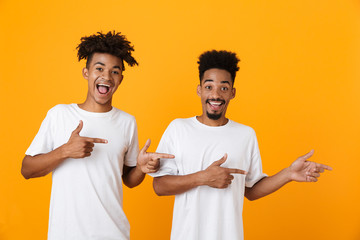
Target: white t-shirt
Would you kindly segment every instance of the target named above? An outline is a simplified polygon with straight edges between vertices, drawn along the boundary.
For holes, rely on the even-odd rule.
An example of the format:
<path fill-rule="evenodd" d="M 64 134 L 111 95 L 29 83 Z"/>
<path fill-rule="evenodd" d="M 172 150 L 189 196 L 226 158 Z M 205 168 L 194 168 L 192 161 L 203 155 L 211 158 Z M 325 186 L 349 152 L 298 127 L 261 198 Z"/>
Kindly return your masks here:
<path fill-rule="evenodd" d="M 175 197 L 171 237 L 172 240 L 238 240 L 243 239 L 243 232 L 242 213 L 245 187 L 251 187 L 262 178 L 266 176 L 262 171 L 262 165 L 256 135 L 252 128 L 229 120 L 226 125 L 217 127 L 208 126 L 201 123 L 195 117 L 186 119 L 175 119 L 168 127 L 163 135 L 156 152 L 164 152 L 174 154 L 176 159 L 161 159 L 159 172 L 150 175 L 155 177 L 167 175 L 185 175 L 204 170 L 214 162 L 223 157 L 226 152 L 228 157 L 222 167 L 243 169 L 248 172 L 247 176 L 240 174 L 234 174 L 234 179 L 229 187 L 224 189 L 219 189 L 206 186 L 200 186 L 192 189 Z"/>
<path fill-rule="evenodd" d="M 72 132 L 78 125 L 80 120 L 84 121 L 80 136 L 108 139 L 108 144 L 95 143 L 91 157 L 79 159 L 67 159 L 52 172 L 52 186 L 50 206 L 48 240 L 110 240 L 129 239 L 130 226 L 122 208 L 123 199 L 122 192 L 122 179 L 123 165 L 135 166 L 138 153 L 137 125 L 134 117 L 120 110 L 113 107 L 111 111 L 104 113 L 89 112 L 81 109 L 76 103 L 68 105 L 57 105 L 49 111 L 41 126 L 39 131 L 26 153 L 31 156 L 52 151 L 68 141 Z"/>

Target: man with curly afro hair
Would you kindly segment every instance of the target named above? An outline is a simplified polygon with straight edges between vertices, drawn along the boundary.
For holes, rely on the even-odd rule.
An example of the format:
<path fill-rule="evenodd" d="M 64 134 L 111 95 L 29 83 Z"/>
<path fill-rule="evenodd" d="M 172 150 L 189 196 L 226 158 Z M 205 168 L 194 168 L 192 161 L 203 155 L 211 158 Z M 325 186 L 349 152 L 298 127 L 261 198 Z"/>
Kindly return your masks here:
<path fill-rule="evenodd" d="M 172 158 L 172 155 L 146 152 L 150 144 L 149 139 L 139 153 L 136 119 L 129 114 L 112 106 L 112 98 L 123 79 L 122 73 L 125 69 L 124 62 L 131 66 L 138 64 L 132 55 L 134 49 L 124 35 L 115 32 L 99 33 L 83 38 L 77 48 L 79 61 L 85 58 L 86 64 L 82 71 L 82 75 L 88 82 L 88 89 L 87 96 L 84 102 L 79 104 L 61 104 L 50 109 L 37 134 L 27 151 L 23 160 L 21 172 L 26 179 L 44 176 L 52 172 L 52 188 L 50 206 L 48 240 L 78 240 L 101 239 L 129 239 L 129 223 L 122 208 L 122 183 L 131 188 L 140 184 L 143 180 L 146 173 L 156 172 L 159 166 L 159 158 Z"/>
<path fill-rule="evenodd" d="M 158 147 L 157 151 L 169 152 L 175 155 L 175 159 L 161 159 L 160 170 L 150 175 L 154 177 L 153 184 L 155 192 L 159 195 L 175 195 L 171 240 L 218 240 L 222 239 L 231 240 L 243 239 L 242 212 L 244 196 L 250 200 L 254 200 L 265 196 L 277 190 L 290 181 L 307 182 L 315 182 L 322 172 L 326 169 L 331 170 L 329 166 L 307 161 L 313 151 L 299 158 L 291 164 L 291 166 L 270 177 L 263 173 L 260 155 L 256 136 L 254 130 L 249 127 L 226 118 L 225 114 L 229 103 L 235 96 L 234 84 L 239 60 L 234 52 L 213 50 L 204 53 L 198 58 L 200 83 L 197 88 L 197 93 L 201 100 L 202 108 L 202 114 L 191 118 L 174 120 L 168 127 L 163 135 Z"/>

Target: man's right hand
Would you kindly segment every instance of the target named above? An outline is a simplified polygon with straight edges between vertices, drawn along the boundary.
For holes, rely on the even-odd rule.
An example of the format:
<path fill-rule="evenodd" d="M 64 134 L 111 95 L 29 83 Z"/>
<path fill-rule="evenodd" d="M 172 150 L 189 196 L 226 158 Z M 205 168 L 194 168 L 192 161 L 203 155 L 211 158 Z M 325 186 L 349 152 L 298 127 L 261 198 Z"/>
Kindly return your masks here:
<path fill-rule="evenodd" d="M 227 157 L 226 153 L 221 159 L 212 163 L 208 168 L 203 171 L 203 173 L 205 180 L 206 185 L 207 185 L 214 188 L 227 188 L 231 183 L 234 178 L 233 174 L 248 174 L 244 171 L 239 169 L 230 168 L 226 168 L 219 166 L 222 164 L 226 161 Z"/>
<path fill-rule="evenodd" d="M 95 143 L 105 143 L 109 142 L 107 140 L 98 138 L 82 137 L 79 135 L 83 127 L 83 122 L 81 119 L 80 122 L 76 129 L 73 131 L 67 143 L 63 145 L 63 151 L 66 158 L 82 158 L 90 156 L 93 149 Z"/>

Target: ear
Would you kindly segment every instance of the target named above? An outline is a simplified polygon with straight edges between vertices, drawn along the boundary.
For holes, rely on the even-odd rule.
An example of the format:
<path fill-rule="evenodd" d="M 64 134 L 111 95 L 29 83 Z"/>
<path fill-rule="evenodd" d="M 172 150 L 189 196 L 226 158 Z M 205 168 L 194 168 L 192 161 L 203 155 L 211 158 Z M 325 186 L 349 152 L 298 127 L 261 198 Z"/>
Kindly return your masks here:
<path fill-rule="evenodd" d="M 232 91 L 232 95 L 231 99 L 235 98 L 236 94 L 236 88 L 234 88 L 230 91 Z"/>
<path fill-rule="evenodd" d="M 201 85 L 198 85 L 197 88 L 197 95 L 200 96 L 201 96 Z"/>
<path fill-rule="evenodd" d="M 85 66 L 82 70 L 82 74 L 85 79 L 88 80 L 89 76 L 89 72 L 87 68 Z"/>

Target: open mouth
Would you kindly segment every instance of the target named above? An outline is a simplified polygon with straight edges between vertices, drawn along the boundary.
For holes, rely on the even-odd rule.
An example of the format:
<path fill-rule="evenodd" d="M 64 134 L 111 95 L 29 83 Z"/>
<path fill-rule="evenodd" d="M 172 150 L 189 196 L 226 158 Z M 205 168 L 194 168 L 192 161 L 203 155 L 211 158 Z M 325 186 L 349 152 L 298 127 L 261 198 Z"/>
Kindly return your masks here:
<path fill-rule="evenodd" d="M 107 94 L 110 90 L 110 88 L 111 86 L 107 84 L 105 84 L 99 83 L 101 84 L 97 84 L 96 86 L 98 90 L 99 93 L 102 94 Z"/>
<path fill-rule="evenodd" d="M 213 99 L 209 99 L 205 102 L 209 104 L 211 109 L 215 111 L 220 110 L 222 106 L 223 104 L 224 106 L 225 102 L 224 100 L 216 99 L 217 100 Z"/>
<path fill-rule="evenodd" d="M 209 104 L 212 106 L 219 106 L 223 104 L 223 102 L 215 102 L 209 101 Z"/>

